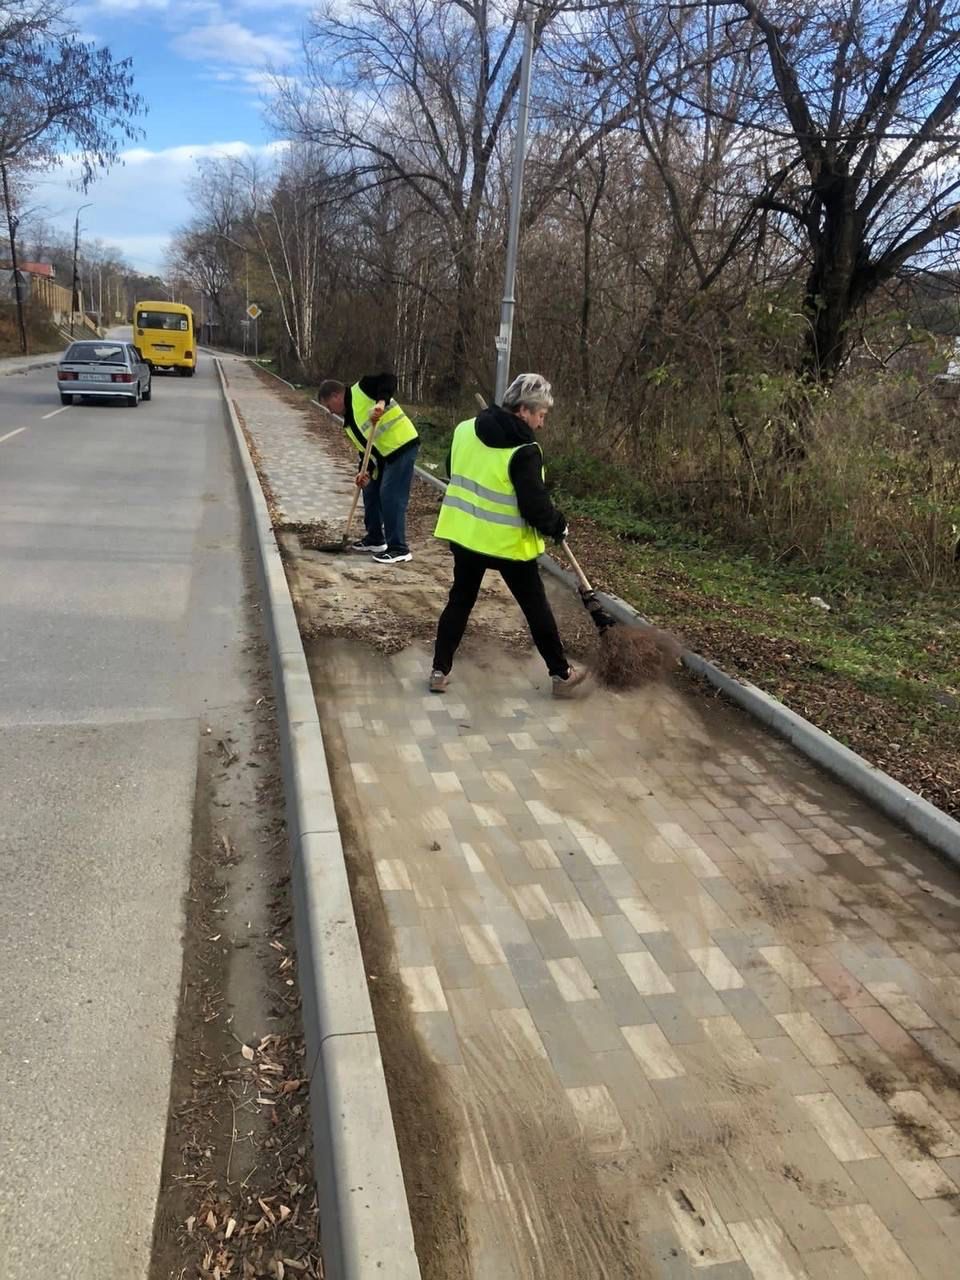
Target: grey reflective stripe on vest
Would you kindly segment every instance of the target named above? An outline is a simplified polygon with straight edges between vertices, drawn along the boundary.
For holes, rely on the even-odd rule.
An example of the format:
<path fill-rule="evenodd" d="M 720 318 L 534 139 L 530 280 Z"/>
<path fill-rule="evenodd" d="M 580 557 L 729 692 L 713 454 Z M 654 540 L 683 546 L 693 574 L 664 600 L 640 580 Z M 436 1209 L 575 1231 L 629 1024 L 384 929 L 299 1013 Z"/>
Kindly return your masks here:
<path fill-rule="evenodd" d="M 450 475 L 450 483 L 467 490 L 488 501 L 494 502 L 500 505 L 518 509 L 518 504 L 515 493 L 504 493 L 487 488 L 459 474 Z"/>
<path fill-rule="evenodd" d="M 480 520 L 500 525 L 520 528 L 524 527 L 525 522 L 519 515 L 515 516 L 491 512 L 485 509 L 478 507 L 466 500 L 450 494 L 448 490 L 443 499 L 442 505 L 456 508 Z"/>

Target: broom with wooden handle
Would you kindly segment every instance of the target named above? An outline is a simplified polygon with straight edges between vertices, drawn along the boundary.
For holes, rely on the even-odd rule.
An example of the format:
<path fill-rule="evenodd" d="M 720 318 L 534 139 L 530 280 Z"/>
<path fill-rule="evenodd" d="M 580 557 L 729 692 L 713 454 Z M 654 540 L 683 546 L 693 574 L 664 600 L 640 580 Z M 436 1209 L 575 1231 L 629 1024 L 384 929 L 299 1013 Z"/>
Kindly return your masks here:
<path fill-rule="evenodd" d="M 342 537 L 339 542 L 332 542 L 316 545 L 314 550 L 334 554 L 345 552 L 349 546 L 352 527 L 362 491 L 362 486 L 357 483 L 345 525 Z M 362 430 L 369 430 L 360 468 L 357 479 L 366 475 L 373 446 L 378 430 L 379 423 L 373 424 L 371 415 L 366 421 Z M 378 401 L 375 407 L 383 411 L 385 406 L 383 401 Z M 330 414 L 335 418 L 339 415 Z"/>

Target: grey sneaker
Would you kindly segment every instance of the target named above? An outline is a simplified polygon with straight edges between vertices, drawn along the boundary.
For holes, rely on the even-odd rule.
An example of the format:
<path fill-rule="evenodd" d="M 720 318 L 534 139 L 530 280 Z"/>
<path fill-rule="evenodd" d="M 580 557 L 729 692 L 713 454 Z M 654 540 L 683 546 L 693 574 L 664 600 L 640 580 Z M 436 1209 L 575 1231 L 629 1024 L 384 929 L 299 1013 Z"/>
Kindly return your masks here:
<path fill-rule="evenodd" d="M 364 553 L 373 555 L 382 553 L 387 550 L 387 544 L 373 544 L 369 543 L 364 540 L 360 540 L 353 543 L 349 546 L 349 551 L 357 553 Z"/>
<path fill-rule="evenodd" d="M 552 688 L 553 696 L 559 698 L 565 698 L 573 695 L 573 691 L 585 681 L 588 675 L 588 669 L 571 665 L 566 678 L 552 677 Z"/>
<path fill-rule="evenodd" d="M 435 669 L 431 673 L 428 686 L 429 691 L 433 693 L 445 693 L 449 682 L 449 675 Z"/>

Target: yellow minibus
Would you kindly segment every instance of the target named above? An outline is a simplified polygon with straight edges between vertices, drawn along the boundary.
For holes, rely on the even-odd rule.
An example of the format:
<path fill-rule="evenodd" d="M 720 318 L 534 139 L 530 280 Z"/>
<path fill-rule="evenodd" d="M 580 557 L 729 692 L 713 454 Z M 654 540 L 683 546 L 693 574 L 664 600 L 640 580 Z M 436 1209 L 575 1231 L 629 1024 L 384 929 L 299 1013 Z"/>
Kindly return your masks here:
<path fill-rule="evenodd" d="M 174 369 L 181 376 L 193 376 L 197 365 L 197 355 L 193 313 L 188 306 L 168 301 L 142 301 L 135 303 L 133 315 L 134 345 L 143 360 L 153 369 Z"/>

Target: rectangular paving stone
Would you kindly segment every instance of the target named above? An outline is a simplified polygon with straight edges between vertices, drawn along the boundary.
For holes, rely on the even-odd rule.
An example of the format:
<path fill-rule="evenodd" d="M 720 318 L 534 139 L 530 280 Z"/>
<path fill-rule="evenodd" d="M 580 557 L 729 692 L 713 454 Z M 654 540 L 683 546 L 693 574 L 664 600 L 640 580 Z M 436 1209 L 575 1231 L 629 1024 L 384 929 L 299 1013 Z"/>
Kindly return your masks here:
<path fill-rule="evenodd" d="M 601 999 L 619 1026 L 644 1024 L 653 1021 L 653 1016 L 645 999 L 641 996 L 632 982 L 625 976 L 613 980 L 600 978 L 595 983 Z"/>
<path fill-rule="evenodd" d="M 658 933 L 643 934 L 642 944 L 654 957 L 664 972 L 671 976 L 683 973 L 697 973 L 696 966 L 689 954 L 672 933 Z M 637 951 L 642 948 L 632 948 Z"/>
<path fill-rule="evenodd" d="M 779 1037 L 782 1033 L 782 1027 L 752 990 L 746 988 L 739 990 L 726 990 L 720 993 L 720 997 L 726 1010 L 736 1019 L 746 1035 L 755 1040 Z"/>
<path fill-rule="evenodd" d="M 542 957 L 547 960 L 573 956 L 576 952 L 576 944 L 562 927 L 558 919 L 554 917 L 548 919 L 528 920 L 528 927 Z"/>
<path fill-rule="evenodd" d="M 669 979 L 649 952 L 635 952 L 620 955 L 620 961 L 630 980 L 642 996 L 673 993 L 675 989 Z"/>
<path fill-rule="evenodd" d="M 691 1015 L 681 997 L 677 995 L 660 995 L 652 994 L 644 997 L 646 1004 L 655 1020 L 671 1044 L 688 1044 L 700 1042 L 704 1039 L 704 1031 L 700 1021 Z"/>
<path fill-rule="evenodd" d="M 685 1068 L 659 1025 L 654 1023 L 643 1026 L 623 1027 L 623 1034 L 631 1050 L 636 1057 L 647 1078 L 651 1080 L 662 1080 L 684 1075 Z"/>
<path fill-rule="evenodd" d="M 576 940 L 574 944 L 577 953 L 595 982 L 604 979 L 615 981 L 623 977 L 623 968 L 619 956 L 602 937 L 589 937 Z"/>
<path fill-rule="evenodd" d="M 566 1014 L 537 1021 L 537 1028 L 557 1077 L 564 1089 L 599 1084 L 596 1056 L 590 1049 L 576 1025 Z"/>
<path fill-rule="evenodd" d="M 772 1073 L 782 1087 L 790 1094 L 815 1093 L 826 1092 L 825 1081 L 817 1068 L 813 1067 L 803 1055 L 795 1043 L 786 1036 L 769 1039 L 762 1038 L 754 1041 L 756 1049 L 770 1065 Z"/>
<path fill-rule="evenodd" d="M 833 1153 L 843 1163 L 848 1163 L 869 1160 L 879 1155 L 876 1147 L 833 1093 L 798 1096 L 796 1100 Z"/>
<path fill-rule="evenodd" d="M 449 1012 L 420 1012 L 413 1015 L 416 1030 L 422 1038 L 430 1057 L 434 1062 L 444 1065 L 461 1065 L 462 1059 L 459 1040 L 453 1019 Z"/>
<path fill-rule="evenodd" d="M 597 1054 L 614 1053 L 625 1050 L 627 1046 L 620 1028 L 610 1011 L 601 1000 L 587 1000 L 571 1004 L 568 1011 L 571 1019 L 578 1029 L 592 1052 Z"/>

